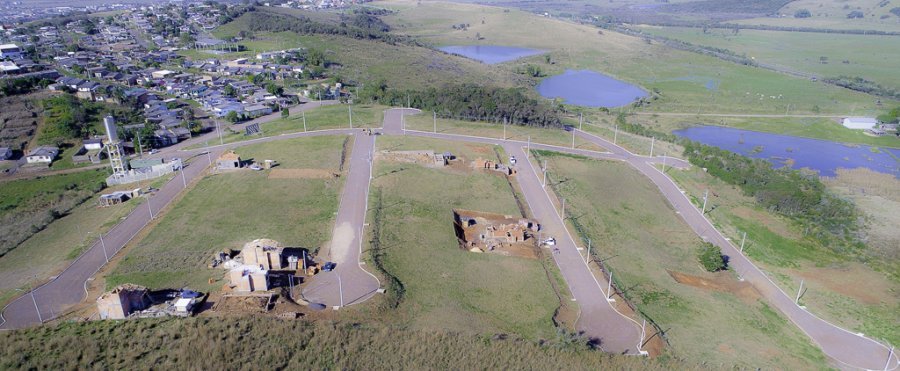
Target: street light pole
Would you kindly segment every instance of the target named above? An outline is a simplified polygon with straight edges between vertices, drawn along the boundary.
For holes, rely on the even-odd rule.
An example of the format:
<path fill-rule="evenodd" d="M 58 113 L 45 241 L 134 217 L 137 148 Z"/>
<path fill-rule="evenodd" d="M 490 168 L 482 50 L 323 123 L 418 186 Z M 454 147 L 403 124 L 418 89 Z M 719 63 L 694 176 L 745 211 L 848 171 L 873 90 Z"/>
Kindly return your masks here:
<path fill-rule="evenodd" d="M 708 189 L 707 189 L 704 194 L 704 199 L 703 203 L 702 210 L 701 214 L 705 214 L 706 204 L 707 206 L 708 194 Z"/>
<path fill-rule="evenodd" d="M 304 132 L 307 132 L 307 127 L 305 115 L 305 111 L 302 111 L 302 115 L 304 130 Z"/>
<path fill-rule="evenodd" d="M 104 254 L 105 258 L 107 263 L 109 263 L 109 258 L 105 244 L 104 239 L 103 241 L 102 231 L 99 235 L 99 237 Z"/>
<path fill-rule="evenodd" d="M 352 118 L 352 106 L 348 105 L 349 119 L 350 128 L 351 130 L 353 129 Z"/>
<path fill-rule="evenodd" d="M 433 128 L 433 132 L 436 133 L 436 112 L 433 111 L 433 123 L 434 127 Z"/>
<path fill-rule="evenodd" d="M 147 199 L 148 209 L 150 214 L 150 218 L 151 220 L 154 219 L 150 196 L 148 195 Z"/>
<path fill-rule="evenodd" d="M 743 235 L 740 248 L 740 252 L 743 252 L 745 242 L 746 238 L 746 232 L 743 232 Z"/>
<path fill-rule="evenodd" d="M 184 163 L 182 162 L 180 166 L 181 168 L 181 175 L 183 182 L 183 188 L 187 189 L 186 188 L 186 179 L 184 171 Z"/>
<path fill-rule="evenodd" d="M 616 123 L 615 127 L 614 136 L 614 146 L 617 142 L 617 136 L 618 130 L 618 126 Z"/>
<path fill-rule="evenodd" d="M 655 138 L 651 138 L 650 156 L 652 159 L 653 155 L 653 151 L 655 142 Z"/>
<path fill-rule="evenodd" d="M 589 262 L 590 258 L 591 244 L 591 240 L 592 239 L 588 238 L 588 246 L 586 258 L 586 263 Z"/>
<path fill-rule="evenodd" d="M 344 307 L 344 299 L 343 297 L 342 282 L 339 274 L 336 270 L 335 273 L 336 273 L 339 285 L 340 305 L 341 308 Z"/>

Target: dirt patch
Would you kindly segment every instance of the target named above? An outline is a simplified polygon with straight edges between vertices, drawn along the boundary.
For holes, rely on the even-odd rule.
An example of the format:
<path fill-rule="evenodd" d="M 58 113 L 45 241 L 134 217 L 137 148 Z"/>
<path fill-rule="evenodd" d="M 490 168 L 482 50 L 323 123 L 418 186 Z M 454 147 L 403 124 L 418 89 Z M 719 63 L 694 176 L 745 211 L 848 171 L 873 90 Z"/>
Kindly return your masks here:
<path fill-rule="evenodd" d="M 749 304 L 755 302 L 760 299 L 761 295 L 750 283 L 739 281 L 726 272 L 720 272 L 713 274 L 713 278 L 707 278 L 690 275 L 674 271 L 667 271 L 676 282 L 690 286 L 712 291 L 728 292 L 735 295 L 744 302 Z"/>
<path fill-rule="evenodd" d="M 899 299 L 891 289 L 892 283 L 879 273 L 858 264 L 854 263 L 843 267 L 827 267 L 823 268 L 811 267 L 800 270 L 791 270 L 788 274 L 800 276 L 805 279 L 812 288 L 820 284 L 825 289 L 854 299 L 870 305 L 882 303 L 884 301 L 895 302 Z"/>
<path fill-rule="evenodd" d="M 265 313 L 270 310 L 274 301 L 274 296 L 271 294 L 250 294 L 246 295 L 224 295 L 216 301 L 211 310 L 221 313 L 234 313 L 241 314 L 259 312 Z"/>
<path fill-rule="evenodd" d="M 324 169 L 272 169 L 268 175 L 268 179 L 330 179 L 339 177 L 340 174 L 330 170 Z"/>

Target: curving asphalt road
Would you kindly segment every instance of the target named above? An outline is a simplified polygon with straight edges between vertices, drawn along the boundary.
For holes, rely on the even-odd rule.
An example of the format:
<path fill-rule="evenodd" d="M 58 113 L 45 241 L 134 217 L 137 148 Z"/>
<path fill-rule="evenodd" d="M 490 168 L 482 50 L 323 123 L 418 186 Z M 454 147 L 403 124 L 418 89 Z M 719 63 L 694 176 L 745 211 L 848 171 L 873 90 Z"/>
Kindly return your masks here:
<path fill-rule="evenodd" d="M 720 247 L 730 258 L 729 264 L 741 277 L 755 286 L 760 293 L 814 341 L 825 354 L 847 369 L 900 369 L 900 358 L 888 347 L 861 334 L 854 334 L 823 320 L 798 305 L 720 233 L 690 201 L 671 179 L 652 164 L 662 162 L 660 157 L 650 158 L 633 154 L 623 148 L 592 134 L 576 130 L 578 136 L 607 149 L 606 153 L 535 144 L 530 147 L 585 155 L 596 158 L 625 161 L 649 178 L 693 230 L 702 238 Z M 525 143 L 518 141 L 406 130 L 402 125 L 403 115 L 415 113 L 419 110 L 393 109 L 385 112 L 384 133 L 396 135 L 411 135 L 449 140 L 502 145 L 508 153 L 524 160 L 529 165 L 520 167 L 519 183 L 535 218 L 541 221 L 547 233 L 557 238 L 558 253 L 553 256 L 582 312 L 576 326 L 588 335 L 600 339 L 604 351 L 636 355 L 640 350 L 641 333 L 635 321 L 617 312 L 607 301 L 602 283 L 591 274 L 548 194 L 540 185 L 537 166 L 532 163 L 523 149 Z M 373 295 L 381 284 L 363 269 L 359 260 L 375 138 L 350 129 L 338 129 L 304 133 L 286 134 L 208 148 L 214 156 L 227 149 L 254 143 L 309 136 L 348 134 L 356 136 L 350 163 L 351 171 L 344 189 L 329 254 L 338 264 L 336 271 L 317 276 L 304 291 L 306 298 L 331 305 L 348 305 L 364 301 Z M 40 312 L 45 320 L 80 302 L 85 296 L 84 285 L 105 263 L 104 247 L 98 241 L 56 278 L 33 291 Z M 150 221 L 150 211 L 165 208 L 184 186 L 177 176 L 147 201 L 148 207 L 139 207 L 104 237 L 106 254 L 113 256 Z M 18 298 L 4 308 L 1 329 L 19 328 L 39 323 L 30 294 Z M 194 179 L 204 171 L 202 158 L 184 169 L 185 178 Z M 667 164 L 686 168 L 687 163 L 679 159 L 667 158 Z M 185 151 L 189 154 L 197 154 L 204 150 Z M 335 284 L 339 295 L 335 300 Z"/>
<path fill-rule="evenodd" d="M 303 299 L 309 302 L 323 304 L 333 307 L 340 307 L 363 302 L 375 294 L 380 287 L 380 281 L 373 275 L 364 270 L 360 259 L 371 177 L 376 136 L 357 131 L 354 135 L 354 143 L 350 160 L 349 174 L 344 186 L 327 255 L 328 260 L 338 263 L 333 271 L 320 273 L 312 277 L 302 292 Z"/>

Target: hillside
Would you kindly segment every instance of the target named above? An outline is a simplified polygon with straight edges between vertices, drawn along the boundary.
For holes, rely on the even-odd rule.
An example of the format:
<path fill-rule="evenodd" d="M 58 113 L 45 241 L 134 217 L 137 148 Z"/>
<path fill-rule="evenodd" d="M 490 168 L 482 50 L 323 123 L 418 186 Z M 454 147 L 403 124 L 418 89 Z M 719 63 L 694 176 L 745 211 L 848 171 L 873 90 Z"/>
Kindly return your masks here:
<path fill-rule="evenodd" d="M 631 369 L 654 370 L 696 368 L 673 360 L 653 360 L 643 357 L 609 355 L 566 342 L 564 337 L 541 345 L 500 336 L 489 338 L 466 336 L 443 331 L 411 331 L 381 325 L 340 322 L 322 322 L 316 323 L 247 317 L 243 318 L 207 318 L 69 323 L 26 330 L 0 333 L 0 369 L 14 369 L 155 368 L 183 367 L 209 369 L 257 369 L 263 361 L 267 369 L 615 369 Z"/>

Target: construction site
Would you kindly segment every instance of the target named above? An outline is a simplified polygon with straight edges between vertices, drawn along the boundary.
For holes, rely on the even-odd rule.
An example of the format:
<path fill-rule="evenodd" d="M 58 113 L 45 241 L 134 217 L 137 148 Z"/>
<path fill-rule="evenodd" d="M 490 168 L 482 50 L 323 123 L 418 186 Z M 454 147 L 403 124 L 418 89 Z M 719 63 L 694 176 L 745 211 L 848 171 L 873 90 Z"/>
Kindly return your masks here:
<path fill-rule="evenodd" d="M 540 224 L 533 220 L 505 215 L 458 209 L 453 209 L 454 228 L 461 248 L 470 252 L 483 253 L 493 253 L 510 256 L 534 258 L 538 257 L 535 247 L 541 230 Z"/>

